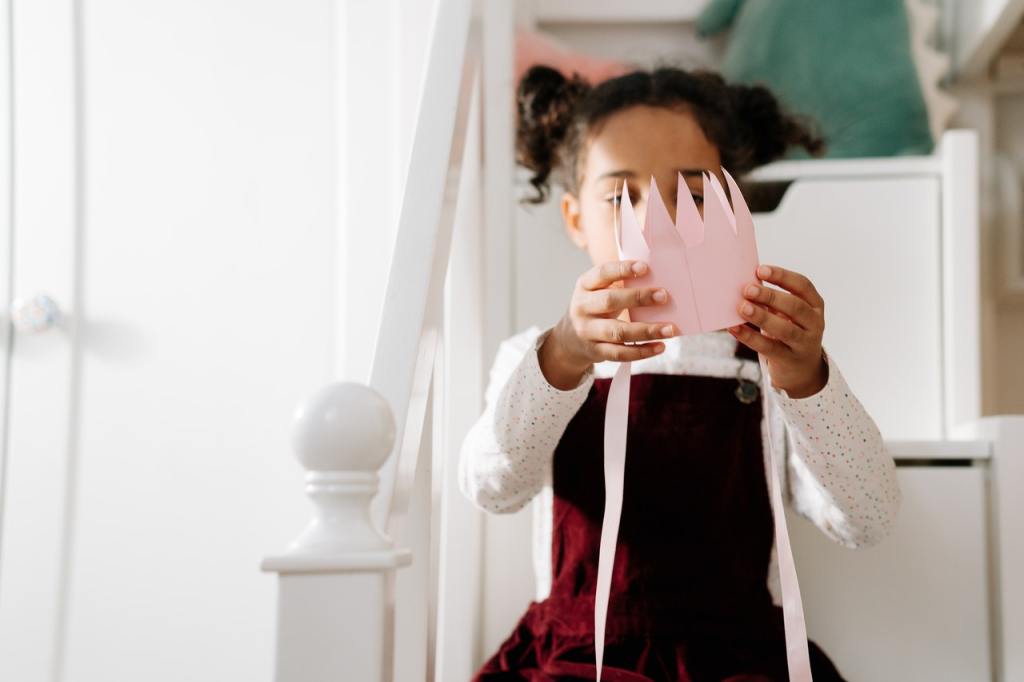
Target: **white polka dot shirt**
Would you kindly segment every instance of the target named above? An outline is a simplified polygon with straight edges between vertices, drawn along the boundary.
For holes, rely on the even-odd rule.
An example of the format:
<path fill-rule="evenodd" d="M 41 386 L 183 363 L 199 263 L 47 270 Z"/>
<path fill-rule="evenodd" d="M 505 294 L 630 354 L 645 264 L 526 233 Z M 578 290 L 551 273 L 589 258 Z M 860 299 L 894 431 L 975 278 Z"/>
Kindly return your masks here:
<path fill-rule="evenodd" d="M 793 398 L 771 385 L 770 377 L 762 378 L 758 361 L 735 357 L 737 340 L 725 331 L 667 338 L 663 353 L 632 362 L 631 372 L 712 376 L 731 380 L 741 376 L 772 392 L 771 415 L 776 452 L 787 465 L 780 475 L 786 502 L 836 542 L 851 548 L 874 545 L 890 532 L 901 501 L 893 458 L 888 454 L 878 427 L 845 382 L 834 360 L 825 352 L 829 373 L 826 385 L 811 397 Z M 537 350 L 552 329 L 533 326 L 501 342 L 490 372 L 483 412 L 464 438 L 459 456 L 458 479 L 460 490 L 476 507 L 491 513 L 513 513 L 533 502 L 533 555 L 538 601 L 550 591 L 552 512 L 551 470 L 553 453 L 565 429 L 587 397 L 595 377 L 612 378 L 619 363 L 606 361 L 593 364 L 574 389 L 562 390 L 551 386 L 540 369 Z M 774 547 L 767 583 L 777 604 L 780 600 Z M 768 434 L 762 418 L 763 457 L 768 471 Z"/>

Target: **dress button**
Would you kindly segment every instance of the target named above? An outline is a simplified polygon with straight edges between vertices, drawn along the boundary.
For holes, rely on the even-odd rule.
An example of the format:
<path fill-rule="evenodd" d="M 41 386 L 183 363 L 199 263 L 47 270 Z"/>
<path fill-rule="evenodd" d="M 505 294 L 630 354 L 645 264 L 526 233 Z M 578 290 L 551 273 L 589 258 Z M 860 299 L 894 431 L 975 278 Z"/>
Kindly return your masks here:
<path fill-rule="evenodd" d="M 760 392 L 759 387 L 756 383 L 746 379 L 740 379 L 739 384 L 735 390 L 735 394 L 737 398 L 741 403 L 748 404 L 753 403 L 758 397 Z"/>

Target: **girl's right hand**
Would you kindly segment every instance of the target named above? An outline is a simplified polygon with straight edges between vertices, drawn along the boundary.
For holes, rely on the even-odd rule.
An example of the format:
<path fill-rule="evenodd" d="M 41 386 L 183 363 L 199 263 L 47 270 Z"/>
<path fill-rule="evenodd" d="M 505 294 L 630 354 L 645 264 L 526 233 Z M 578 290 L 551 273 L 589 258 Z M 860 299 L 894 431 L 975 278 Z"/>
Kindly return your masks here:
<path fill-rule="evenodd" d="M 626 309 L 639 306 L 664 304 L 668 299 L 668 291 L 658 287 L 626 287 L 624 280 L 646 274 L 648 266 L 641 260 L 608 261 L 590 269 L 578 278 L 568 310 L 542 346 L 542 368 L 567 379 L 558 383 L 574 384 L 571 380 L 572 375 L 578 378 L 592 363 L 607 360 L 622 362 L 642 359 L 664 351 L 664 344 L 655 342 L 636 345 L 625 345 L 626 342 L 650 341 L 678 335 L 678 329 L 670 322 L 648 323 L 626 321 L 619 318 Z M 544 351 L 549 342 L 554 342 L 546 355 Z"/>

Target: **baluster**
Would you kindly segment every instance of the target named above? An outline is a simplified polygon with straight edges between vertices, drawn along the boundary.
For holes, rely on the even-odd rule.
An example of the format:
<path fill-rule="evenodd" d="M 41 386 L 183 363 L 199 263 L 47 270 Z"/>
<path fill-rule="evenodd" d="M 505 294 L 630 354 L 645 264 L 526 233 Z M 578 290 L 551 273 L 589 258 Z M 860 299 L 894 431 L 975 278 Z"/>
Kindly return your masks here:
<path fill-rule="evenodd" d="M 307 527 L 282 554 L 265 558 L 260 568 L 279 575 L 277 651 L 275 679 L 279 682 L 336 682 L 340 680 L 378 681 L 390 678 L 393 633 L 391 596 L 395 569 L 411 562 L 411 552 L 397 548 L 372 522 L 369 503 L 378 491 L 379 471 L 392 451 L 396 434 L 394 416 L 385 399 L 371 387 L 353 382 L 336 382 L 316 391 L 295 409 L 291 431 L 291 445 L 306 471 L 306 493 L 313 503 L 313 518 Z"/>

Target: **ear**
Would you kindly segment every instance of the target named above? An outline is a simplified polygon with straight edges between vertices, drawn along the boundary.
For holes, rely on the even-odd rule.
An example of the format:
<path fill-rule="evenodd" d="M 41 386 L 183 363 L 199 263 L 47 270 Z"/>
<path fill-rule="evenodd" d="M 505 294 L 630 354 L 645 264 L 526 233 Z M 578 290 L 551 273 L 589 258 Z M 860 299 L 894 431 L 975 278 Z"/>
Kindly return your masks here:
<path fill-rule="evenodd" d="M 561 205 L 564 227 L 569 238 L 579 249 L 586 249 L 587 245 L 586 238 L 580 223 L 580 202 L 578 198 L 569 192 L 565 192 L 562 197 Z"/>

